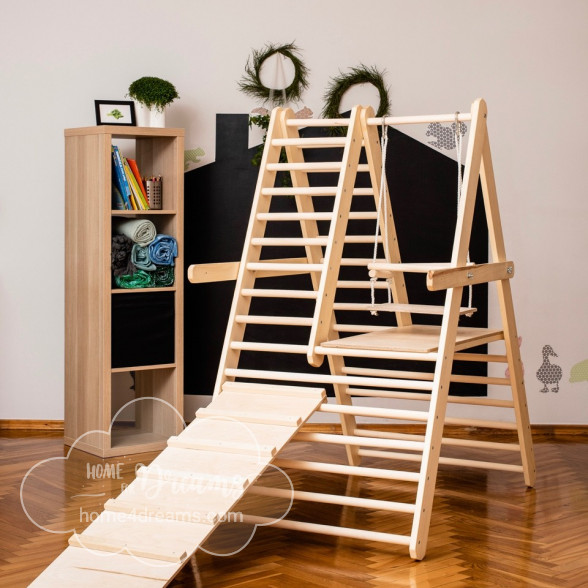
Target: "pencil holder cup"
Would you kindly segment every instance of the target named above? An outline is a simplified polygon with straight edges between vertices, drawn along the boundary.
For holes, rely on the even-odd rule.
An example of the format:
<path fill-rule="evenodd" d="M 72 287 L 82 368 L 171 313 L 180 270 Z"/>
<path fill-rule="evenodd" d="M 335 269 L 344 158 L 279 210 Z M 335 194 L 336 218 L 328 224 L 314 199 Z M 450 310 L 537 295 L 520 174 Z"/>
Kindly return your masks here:
<path fill-rule="evenodd" d="M 146 180 L 146 189 L 150 208 L 156 210 L 162 209 L 162 182 L 161 178 L 156 180 Z"/>

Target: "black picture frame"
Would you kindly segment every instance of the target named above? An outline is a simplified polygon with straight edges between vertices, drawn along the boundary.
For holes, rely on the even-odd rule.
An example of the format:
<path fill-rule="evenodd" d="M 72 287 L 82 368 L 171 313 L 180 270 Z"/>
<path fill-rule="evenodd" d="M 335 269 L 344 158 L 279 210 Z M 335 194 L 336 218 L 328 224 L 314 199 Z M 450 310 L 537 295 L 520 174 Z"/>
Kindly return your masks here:
<path fill-rule="evenodd" d="M 105 100 L 95 100 L 96 125 L 136 126 L 136 122 L 134 101 Z M 110 114 L 117 111 L 120 116 Z"/>

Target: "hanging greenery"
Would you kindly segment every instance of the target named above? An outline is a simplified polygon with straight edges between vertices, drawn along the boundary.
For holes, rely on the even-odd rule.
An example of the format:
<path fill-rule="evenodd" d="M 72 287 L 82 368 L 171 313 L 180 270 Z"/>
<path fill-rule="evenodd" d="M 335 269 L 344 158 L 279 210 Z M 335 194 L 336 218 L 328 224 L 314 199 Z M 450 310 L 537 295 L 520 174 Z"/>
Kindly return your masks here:
<path fill-rule="evenodd" d="M 286 102 L 296 102 L 300 100 L 303 91 L 309 87 L 307 78 L 309 71 L 299 57 L 300 51 L 294 43 L 283 45 L 268 44 L 260 51 L 254 49 L 245 67 L 245 74 L 239 83 L 240 90 L 249 96 L 259 99 L 265 103 L 269 102 L 271 97 L 272 106 L 284 104 L 284 97 Z M 263 62 L 276 53 L 278 53 L 291 60 L 295 72 L 293 81 L 283 91 L 269 88 L 263 85 L 260 78 L 260 73 Z"/>
<path fill-rule="evenodd" d="M 340 105 L 343 96 L 352 86 L 362 84 L 372 84 L 378 91 L 380 100 L 376 116 L 380 117 L 388 115 L 390 110 L 390 100 L 387 88 L 384 81 L 383 72 L 380 72 L 375 66 L 369 67 L 362 65 L 358 67 L 352 67 L 350 73 L 339 75 L 331 79 L 331 82 L 324 96 L 325 104 L 324 108 L 321 114 L 322 118 L 341 118 Z"/>

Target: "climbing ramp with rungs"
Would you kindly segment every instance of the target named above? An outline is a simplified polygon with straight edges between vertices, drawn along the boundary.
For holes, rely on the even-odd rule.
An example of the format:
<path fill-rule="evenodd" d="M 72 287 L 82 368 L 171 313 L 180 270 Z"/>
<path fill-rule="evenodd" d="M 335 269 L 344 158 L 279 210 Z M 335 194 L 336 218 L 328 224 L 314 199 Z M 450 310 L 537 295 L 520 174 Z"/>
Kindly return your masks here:
<path fill-rule="evenodd" d="M 41 575 L 34 586 L 97 584 L 151 586 L 164 585 L 241 499 L 279 499 L 342 506 L 340 524 L 302 521 L 291 514 L 274 518 L 257 514 L 243 515 L 243 522 L 399 545 L 417 560 L 425 557 L 438 465 L 484 468 L 523 473 L 525 483 L 532 487 L 536 473 L 510 284 L 515 269 L 505 252 L 486 124 L 487 114 L 484 100 L 475 101 L 469 114 L 375 118 L 372 108 L 354 107 L 349 119 L 296 119 L 290 109 L 275 109 L 271 117 L 241 261 L 190 267 L 189 278 L 194 283 L 235 279 L 236 285 L 213 400 L 149 467 L 139 469 L 137 479 L 115 499 L 108 501 L 100 518 L 70 540 L 71 546 Z M 402 263 L 385 171 L 386 141 L 386 126 L 425 123 L 470 124 L 463 178 L 458 184 L 459 203 L 451 258 L 442 263 Z M 349 482 L 344 495 L 255 483 L 271 463 L 292 478 L 334 474 Z M 502 324 L 491 328 L 468 327 L 467 318 L 477 310 L 463 295 L 472 284 L 491 283 L 496 286 Z M 492 261 L 470 261 L 468 251 L 478 182 L 482 187 Z M 300 442 L 341 446 L 344 460 L 294 459 L 278 452 L 286 445 Z M 444 292 L 445 304 L 411 304 L 404 274 L 418 273 L 431 292 Z M 300 431 L 301 426 L 314 411 L 339 417 L 341 433 Z M 450 383 L 497 385 L 506 391 L 498 398 L 451 395 Z M 509 368 L 508 376 L 466 376 L 455 370 L 455 361 Z M 399 516 L 399 525 L 366 529 L 353 523 L 355 512 Z M 366 478 L 385 485 L 384 495 L 364 499 L 353 484 Z M 517 443 L 475 438 L 479 428 L 516 432 Z M 453 447 L 486 453 L 487 460 L 452 457 Z M 303 127 L 322 127 L 340 132 L 309 138 L 298 132 Z M 447 424 L 471 432 L 471 438 L 455 438 L 443 432 Z M 479 350 L 481 345 L 502 342 L 505 351 L 491 354 Z M 271 356 L 289 359 L 287 371 L 274 366 Z M 173 491 L 179 482 L 195 488 L 179 495 Z M 327 404 L 323 386 L 332 386 L 335 399 Z M 292 202 L 290 210 L 274 203 L 287 198 Z M 326 357 L 329 371 L 318 371 Z M 290 177 L 290 186 L 283 186 L 282 175 Z M 458 416 L 446 415 L 448 404 Z"/>
<path fill-rule="evenodd" d="M 33 582 L 32 586 L 77 587 L 102 587 L 106 586 L 145 587 L 165 586 L 195 551 L 222 521 L 231 520 L 231 510 L 247 490 L 260 476 L 274 457 L 325 399 L 325 389 L 317 388 L 227 383 L 222 394 L 207 407 L 199 410 L 194 421 L 180 434 L 169 439 L 167 448 L 147 467 L 140 468 L 134 481 L 116 498 L 106 501 L 104 512 L 81 533 L 73 535 L 69 541 L 70 546 Z"/>

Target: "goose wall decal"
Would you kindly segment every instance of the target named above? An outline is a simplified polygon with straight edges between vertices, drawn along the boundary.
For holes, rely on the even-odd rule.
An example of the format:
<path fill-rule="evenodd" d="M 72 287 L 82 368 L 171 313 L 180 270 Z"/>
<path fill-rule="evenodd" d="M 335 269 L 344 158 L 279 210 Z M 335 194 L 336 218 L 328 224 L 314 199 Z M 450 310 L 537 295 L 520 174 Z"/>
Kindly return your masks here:
<path fill-rule="evenodd" d="M 559 392 L 559 383 L 562 377 L 562 368 L 559 366 L 551 363 L 549 359 L 551 357 L 558 357 L 558 356 L 550 345 L 545 345 L 542 350 L 543 362 L 539 369 L 537 370 L 536 375 L 538 379 L 544 386 L 540 391 L 544 393 L 550 392 L 548 385 L 554 386 L 551 391 L 556 393 Z"/>

